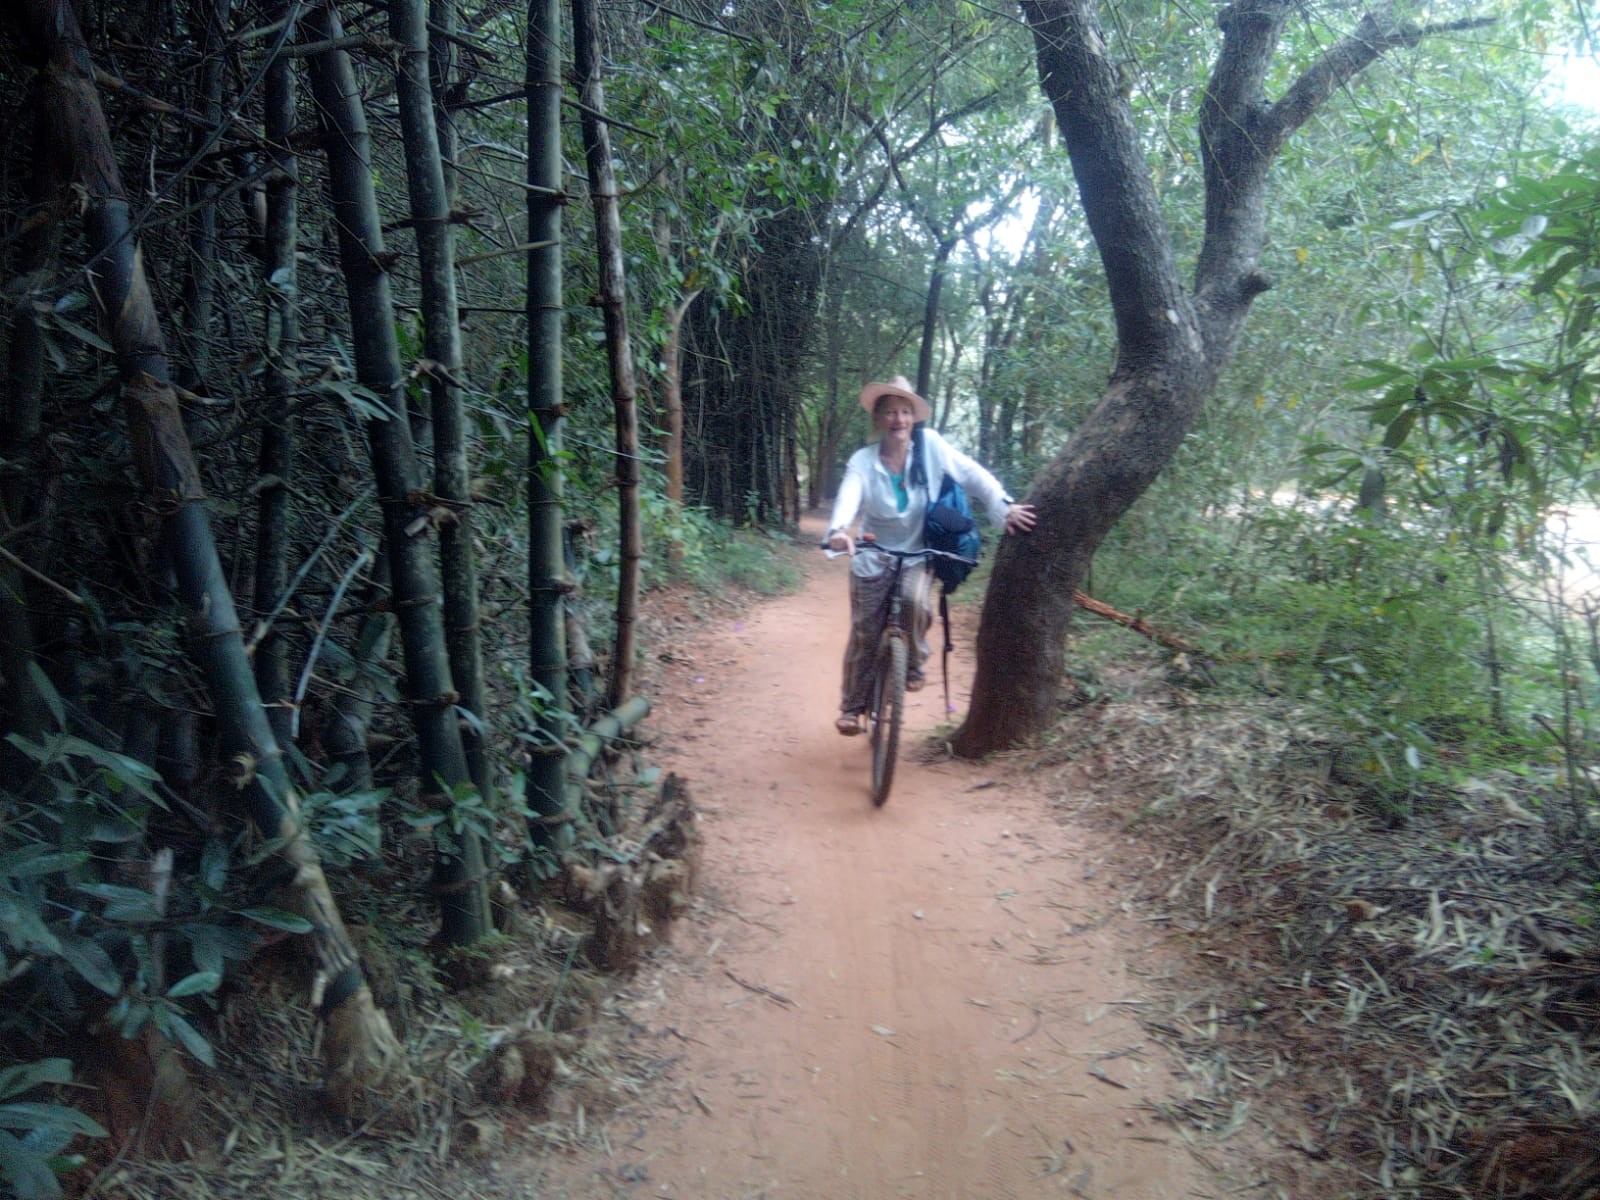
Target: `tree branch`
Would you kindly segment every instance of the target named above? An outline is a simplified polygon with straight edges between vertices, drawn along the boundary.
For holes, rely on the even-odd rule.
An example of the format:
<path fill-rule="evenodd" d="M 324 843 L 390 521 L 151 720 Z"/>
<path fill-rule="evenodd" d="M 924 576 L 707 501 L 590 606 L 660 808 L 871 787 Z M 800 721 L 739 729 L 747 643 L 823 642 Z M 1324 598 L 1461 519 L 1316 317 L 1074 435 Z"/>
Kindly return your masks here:
<path fill-rule="evenodd" d="M 1341 87 L 1382 55 L 1396 49 L 1413 47 L 1428 38 L 1439 34 L 1481 28 L 1495 23 L 1496 18 L 1470 18 L 1452 22 L 1421 26 L 1398 24 L 1386 9 L 1365 14 L 1354 31 L 1331 49 L 1301 75 L 1278 102 L 1271 106 L 1262 128 L 1273 153 Z"/>

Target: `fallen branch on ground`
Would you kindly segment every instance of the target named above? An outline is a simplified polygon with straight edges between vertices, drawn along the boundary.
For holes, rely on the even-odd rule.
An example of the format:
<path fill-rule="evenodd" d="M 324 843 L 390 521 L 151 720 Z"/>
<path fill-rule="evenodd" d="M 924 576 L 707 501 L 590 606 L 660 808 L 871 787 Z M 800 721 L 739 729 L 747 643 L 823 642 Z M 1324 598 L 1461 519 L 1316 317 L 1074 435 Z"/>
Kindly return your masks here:
<path fill-rule="evenodd" d="M 1079 591 L 1074 591 L 1074 601 L 1081 608 L 1130 629 L 1167 648 L 1184 653 L 1198 653 L 1193 645 L 1178 637 L 1155 628 L 1142 618 L 1124 613 Z"/>

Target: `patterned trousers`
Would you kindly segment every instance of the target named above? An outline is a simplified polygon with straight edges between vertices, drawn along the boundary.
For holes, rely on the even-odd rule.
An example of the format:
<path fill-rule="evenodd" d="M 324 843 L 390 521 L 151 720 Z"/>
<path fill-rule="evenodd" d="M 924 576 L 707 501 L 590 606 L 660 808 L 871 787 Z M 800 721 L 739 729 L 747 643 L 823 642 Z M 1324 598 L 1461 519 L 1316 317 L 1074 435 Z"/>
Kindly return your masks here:
<path fill-rule="evenodd" d="M 864 713 L 870 706 L 874 682 L 876 649 L 888 614 L 893 572 L 886 571 L 874 578 L 850 577 L 851 631 L 844 658 L 841 711 L 846 714 Z M 930 652 L 926 635 L 932 620 L 931 597 L 932 571 L 925 562 L 906 564 L 900 575 L 903 621 L 914 635 L 908 642 L 908 680 L 923 679 L 923 663 Z"/>

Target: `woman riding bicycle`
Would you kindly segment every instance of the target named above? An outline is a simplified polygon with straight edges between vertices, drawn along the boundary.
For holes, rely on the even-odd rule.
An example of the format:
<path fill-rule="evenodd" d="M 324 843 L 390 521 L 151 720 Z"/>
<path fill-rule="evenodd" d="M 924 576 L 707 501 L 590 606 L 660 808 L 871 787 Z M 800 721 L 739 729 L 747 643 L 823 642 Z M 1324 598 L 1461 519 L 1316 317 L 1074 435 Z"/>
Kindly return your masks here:
<path fill-rule="evenodd" d="M 835 501 L 826 541 L 834 551 L 853 552 L 855 543 L 850 529 L 860 518 L 860 531 L 888 549 L 912 551 L 924 548 L 924 519 L 931 496 L 939 495 L 945 475 L 950 475 L 972 495 L 974 506 L 986 508 L 994 524 L 1015 535 L 1029 531 L 1036 524 L 1033 507 L 1013 502 L 997 479 L 976 461 L 954 448 L 937 433 L 926 428 L 913 437 L 917 425 L 930 417 L 930 407 L 902 375 L 887 383 L 869 383 L 861 392 L 861 406 L 870 414 L 880 438 L 852 454 Z M 872 691 L 873 655 L 893 573 L 882 555 L 858 554 L 852 556 L 850 590 L 852 622 L 844 663 L 841 711 L 835 726 L 842 735 L 862 732 L 861 716 L 867 709 Z M 926 562 L 909 563 L 900 575 L 902 602 L 914 634 L 908 663 L 907 690 L 923 687 L 923 663 L 929 651 L 925 638 L 932 616 L 928 602 L 932 573 Z"/>

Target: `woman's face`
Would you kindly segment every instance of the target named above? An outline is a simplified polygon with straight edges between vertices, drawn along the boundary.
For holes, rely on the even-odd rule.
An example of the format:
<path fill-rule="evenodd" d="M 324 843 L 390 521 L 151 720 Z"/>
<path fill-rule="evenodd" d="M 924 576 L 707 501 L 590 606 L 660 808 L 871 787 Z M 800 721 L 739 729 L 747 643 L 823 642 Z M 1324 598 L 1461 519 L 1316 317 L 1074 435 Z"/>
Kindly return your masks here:
<path fill-rule="evenodd" d="M 916 422 L 914 407 L 909 400 L 899 396 L 887 394 L 878 400 L 874 412 L 874 423 L 881 433 L 893 435 L 898 434 L 909 435 Z"/>

